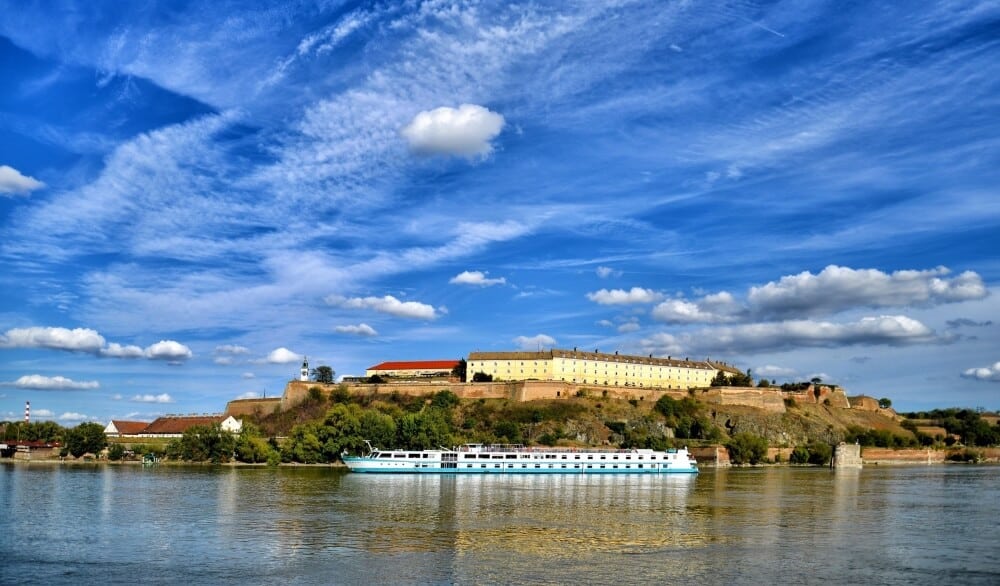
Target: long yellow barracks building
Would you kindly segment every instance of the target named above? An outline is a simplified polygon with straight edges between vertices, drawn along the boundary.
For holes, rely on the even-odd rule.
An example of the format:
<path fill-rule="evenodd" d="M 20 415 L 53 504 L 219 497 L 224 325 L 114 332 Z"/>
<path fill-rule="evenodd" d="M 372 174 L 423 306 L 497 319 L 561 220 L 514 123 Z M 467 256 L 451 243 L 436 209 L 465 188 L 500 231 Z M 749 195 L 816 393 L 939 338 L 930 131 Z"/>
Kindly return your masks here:
<path fill-rule="evenodd" d="M 738 371 L 729 365 L 706 361 L 697 361 L 613 354 L 553 349 L 539 352 L 473 352 L 469 354 L 467 365 L 468 381 L 476 373 L 481 372 L 492 376 L 494 381 L 555 380 L 583 384 L 626 386 L 650 388 L 681 389 L 708 387 L 719 370 Z"/>

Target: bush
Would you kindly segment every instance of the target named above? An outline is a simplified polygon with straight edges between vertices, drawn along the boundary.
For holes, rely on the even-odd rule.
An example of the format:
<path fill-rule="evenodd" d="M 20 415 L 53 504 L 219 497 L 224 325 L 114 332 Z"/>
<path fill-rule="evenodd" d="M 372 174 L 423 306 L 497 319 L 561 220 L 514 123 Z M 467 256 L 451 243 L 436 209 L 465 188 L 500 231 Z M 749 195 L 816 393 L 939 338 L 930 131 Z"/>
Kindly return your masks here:
<path fill-rule="evenodd" d="M 114 443 L 109 446 L 108 451 L 108 459 L 112 461 L 119 461 L 123 459 L 126 451 L 124 445 L 119 443 Z"/>
<path fill-rule="evenodd" d="M 729 452 L 731 462 L 735 464 L 757 464 L 765 461 L 768 447 L 768 443 L 766 439 L 746 432 L 735 434 L 730 441 L 725 444 Z"/>
<path fill-rule="evenodd" d="M 460 400 L 456 394 L 449 390 L 443 390 L 434 394 L 431 403 L 432 407 L 444 409 L 449 409 L 459 404 Z"/>

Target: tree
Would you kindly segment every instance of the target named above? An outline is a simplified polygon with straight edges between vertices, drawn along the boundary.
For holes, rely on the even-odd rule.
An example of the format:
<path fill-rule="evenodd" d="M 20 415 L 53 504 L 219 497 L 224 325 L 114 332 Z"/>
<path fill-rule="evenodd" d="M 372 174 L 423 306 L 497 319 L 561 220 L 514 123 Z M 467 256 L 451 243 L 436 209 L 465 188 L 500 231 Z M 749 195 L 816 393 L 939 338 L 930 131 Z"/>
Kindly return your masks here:
<path fill-rule="evenodd" d="M 887 409 L 891 407 L 892 403 L 892 401 L 888 398 L 882 397 L 884 398 L 879 399 L 878 403 L 879 407 L 883 409 Z"/>
<path fill-rule="evenodd" d="M 771 386 L 771 385 L 768 379 L 764 378 L 761 378 L 758 384 L 758 387 L 763 388 L 767 388 Z"/>
<path fill-rule="evenodd" d="M 116 443 L 109 446 L 108 451 L 108 459 L 112 461 L 119 461 L 123 459 L 126 451 L 124 445 L 119 443 Z"/>
<path fill-rule="evenodd" d="M 730 441 L 726 443 L 732 463 L 737 464 L 757 464 L 764 461 L 766 457 L 768 446 L 766 439 L 749 433 L 744 432 L 734 435 Z"/>
<path fill-rule="evenodd" d="M 65 436 L 65 447 L 72 456 L 79 457 L 87 453 L 97 454 L 107 445 L 107 441 L 104 431 L 104 426 L 97 423 L 83 423 L 66 431 Z"/>
<path fill-rule="evenodd" d="M 710 386 L 714 387 L 723 386 L 730 386 L 730 380 L 726 373 L 720 370 L 710 382 Z"/>
<path fill-rule="evenodd" d="M 334 382 L 335 372 L 330 366 L 321 365 L 315 368 L 313 372 L 316 382 L 330 384 Z"/>
<path fill-rule="evenodd" d="M 472 382 L 493 382 L 493 376 L 482 372 L 476 372 L 473 376 Z"/>
<path fill-rule="evenodd" d="M 466 382 L 467 368 L 467 363 L 466 359 L 462 358 L 458 362 L 451 372 L 452 376 L 456 377 L 462 382 Z"/>
<path fill-rule="evenodd" d="M 233 456 L 236 441 L 232 433 L 223 430 L 219 424 L 200 426 L 196 425 L 189 428 L 183 433 L 182 437 L 170 443 L 168 449 L 168 454 L 173 458 L 189 461 L 221 463 L 228 462 Z"/>
<path fill-rule="evenodd" d="M 814 385 L 818 385 L 822 383 L 822 379 L 820 377 L 816 376 L 811 379 L 811 381 Z"/>

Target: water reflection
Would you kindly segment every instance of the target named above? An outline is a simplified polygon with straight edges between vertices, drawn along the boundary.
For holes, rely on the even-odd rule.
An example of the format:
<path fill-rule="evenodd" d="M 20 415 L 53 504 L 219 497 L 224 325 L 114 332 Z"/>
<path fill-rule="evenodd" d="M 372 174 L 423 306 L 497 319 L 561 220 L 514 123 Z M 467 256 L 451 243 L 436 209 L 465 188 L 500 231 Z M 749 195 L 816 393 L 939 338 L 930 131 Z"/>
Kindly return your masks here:
<path fill-rule="evenodd" d="M 757 583 L 782 579 L 796 583 L 1000 583 L 997 516 L 1000 512 L 1000 467 L 946 467 L 839 471 L 783 468 L 712 470 L 693 476 L 426 476 L 349 475 L 329 468 L 292 468 L 31 466 L 0 466 L 0 510 L 4 523 L 0 546 L 7 553 L 0 567 L 0 584 L 161 583 L 469 583 L 606 582 Z"/>

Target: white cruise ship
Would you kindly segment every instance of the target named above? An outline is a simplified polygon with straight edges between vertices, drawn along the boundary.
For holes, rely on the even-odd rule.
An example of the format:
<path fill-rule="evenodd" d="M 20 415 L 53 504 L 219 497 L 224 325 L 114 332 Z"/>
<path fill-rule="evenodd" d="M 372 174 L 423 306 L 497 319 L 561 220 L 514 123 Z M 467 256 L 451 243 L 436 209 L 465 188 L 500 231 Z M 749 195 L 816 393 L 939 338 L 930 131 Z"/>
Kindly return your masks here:
<path fill-rule="evenodd" d="M 369 445 L 368 454 L 356 456 L 345 454 L 341 457 L 351 471 L 366 473 L 426 473 L 531 474 L 535 473 L 588 474 L 611 474 L 616 473 L 637 474 L 698 473 L 696 461 L 689 455 L 687 448 L 658 451 L 647 449 L 606 450 L 587 448 L 547 448 L 507 445 L 467 444 L 453 449 L 423 450 L 382 450 Z"/>

